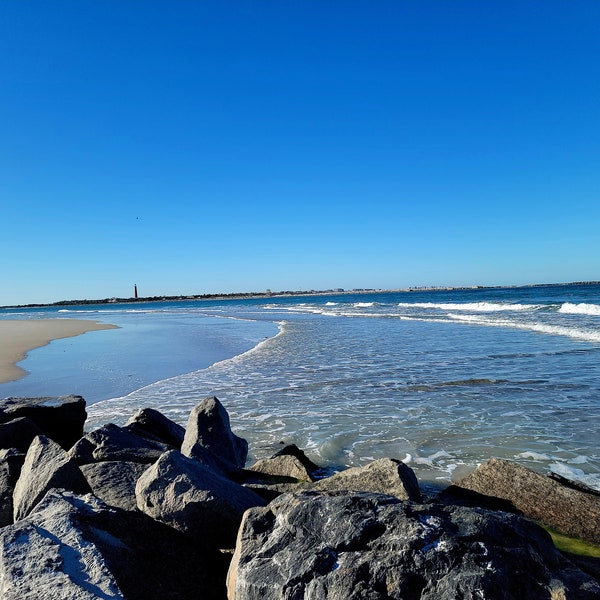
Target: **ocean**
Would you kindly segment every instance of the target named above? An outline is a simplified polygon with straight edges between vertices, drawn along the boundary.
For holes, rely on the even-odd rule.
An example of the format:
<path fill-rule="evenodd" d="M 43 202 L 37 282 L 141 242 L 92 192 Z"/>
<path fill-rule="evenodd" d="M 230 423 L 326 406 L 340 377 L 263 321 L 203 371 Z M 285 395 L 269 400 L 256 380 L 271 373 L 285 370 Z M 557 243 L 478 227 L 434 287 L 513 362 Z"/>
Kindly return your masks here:
<path fill-rule="evenodd" d="M 296 443 L 317 463 L 332 469 L 363 464 L 382 456 L 403 459 L 425 484 L 445 485 L 491 457 L 509 458 L 543 473 L 552 471 L 600 490 L 600 284 L 352 293 L 225 300 L 201 300 L 0 310 L 0 318 L 70 317 L 92 319 L 119 325 L 121 329 L 101 331 L 59 341 L 34 351 L 20 365 L 31 373 L 20 381 L 0 385 L 0 397 L 76 393 L 88 400 L 88 429 L 107 422 L 124 423 L 139 407 L 153 407 L 184 425 L 191 408 L 204 397 L 215 394 L 229 411 L 234 431 L 250 442 L 250 460 L 267 457 L 284 443 Z"/>

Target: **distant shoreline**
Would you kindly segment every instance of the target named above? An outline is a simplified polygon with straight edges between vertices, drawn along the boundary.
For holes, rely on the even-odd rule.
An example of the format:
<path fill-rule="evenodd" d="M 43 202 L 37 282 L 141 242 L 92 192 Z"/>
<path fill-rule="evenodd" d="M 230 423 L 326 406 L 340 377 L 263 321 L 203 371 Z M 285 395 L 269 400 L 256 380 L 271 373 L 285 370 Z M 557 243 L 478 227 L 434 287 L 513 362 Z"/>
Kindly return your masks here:
<path fill-rule="evenodd" d="M 115 304 L 201 300 L 231 300 L 261 298 L 292 297 L 354 294 L 363 293 L 404 293 L 428 291 L 451 291 L 531 288 L 553 286 L 600 285 L 600 281 L 577 281 L 564 283 L 544 283 L 534 284 L 485 286 L 481 285 L 465 286 L 413 286 L 405 288 L 391 289 L 367 288 L 358 288 L 347 290 L 342 288 L 323 290 L 265 292 L 212 293 L 191 295 L 157 296 L 134 298 L 117 297 L 91 300 L 86 299 L 70 300 L 65 300 L 52 303 L 36 303 L 0 306 L 1 309 L 57 307 L 64 306 L 80 306 L 102 304 Z"/>

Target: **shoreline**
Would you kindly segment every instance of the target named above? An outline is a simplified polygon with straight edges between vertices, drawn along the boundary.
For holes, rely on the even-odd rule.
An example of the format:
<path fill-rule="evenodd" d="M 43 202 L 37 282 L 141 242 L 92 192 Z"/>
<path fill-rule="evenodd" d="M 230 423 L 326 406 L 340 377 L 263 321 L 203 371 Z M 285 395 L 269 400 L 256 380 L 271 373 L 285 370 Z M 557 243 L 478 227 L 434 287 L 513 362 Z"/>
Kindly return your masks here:
<path fill-rule="evenodd" d="M 573 281 L 570 282 L 521 284 L 517 285 L 490 285 L 436 286 L 411 286 L 403 288 L 393 288 L 389 289 L 373 288 L 336 289 L 295 291 L 215 293 L 150 296 L 136 298 L 130 297 L 118 297 L 98 299 L 82 299 L 66 300 L 50 303 L 35 303 L 0 306 L 0 310 L 13 309 L 41 308 L 113 304 L 129 304 L 170 301 L 233 300 L 241 300 L 259 298 L 300 297 L 337 295 L 348 295 L 366 293 L 374 294 L 395 292 L 400 293 L 477 290 L 520 289 L 547 287 L 558 287 L 600 285 L 600 281 Z"/>
<path fill-rule="evenodd" d="M 30 351 L 47 345 L 54 340 L 78 336 L 91 331 L 117 329 L 119 326 L 89 320 L 54 318 L 29 320 L 20 319 L 10 320 L 0 320 L 0 338 L 2 342 L 0 346 L 0 384 L 20 380 L 29 373 L 17 364 L 24 360 Z"/>

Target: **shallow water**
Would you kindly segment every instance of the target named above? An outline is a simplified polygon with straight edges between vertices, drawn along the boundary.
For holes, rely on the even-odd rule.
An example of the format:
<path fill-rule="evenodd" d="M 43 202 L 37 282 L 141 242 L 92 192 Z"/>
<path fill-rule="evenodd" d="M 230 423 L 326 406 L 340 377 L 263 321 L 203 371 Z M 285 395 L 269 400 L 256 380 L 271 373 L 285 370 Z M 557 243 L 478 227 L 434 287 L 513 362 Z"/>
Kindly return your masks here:
<path fill-rule="evenodd" d="M 124 316 L 118 312 L 98 318 L 121 325 L 119 351 L 131 374 L 145 382 L 133 389 L 124 385 L 124 377 L 112 377 L 106 364 L 98 363 L 98 373 L 105 372 L 113 396 L 89 406 L 89 428 L 107 421 L 124 422 L 139 406 L 154 406 L 183 424 L 191 407 L 206 395 L 217 395 L 229 411 L 235 431 L 249 440 L 253 459 L 270 455 L 281 441 L 297 443 L 318 463 L 333 467 L 363 464 L 374 458 L 390 456 L 406 460 L 422 480 L 446 482 L 492 456 L 511 458 L 545 473 L 550 469 L 600 488 L 600 456 L 597 439 L 600 398 L 600 310 L 598 285 L 486 290 L 434 291 L 158 304 Z M 157 369 L 163 359 L 174 371 L 162 377 Z M 159 344 L 158 332 L 169 333 L 163 345 Z M 152 338 L 156 356 L 145 350 Z M 56 363 L 56 355 L 43 360 Z"/>

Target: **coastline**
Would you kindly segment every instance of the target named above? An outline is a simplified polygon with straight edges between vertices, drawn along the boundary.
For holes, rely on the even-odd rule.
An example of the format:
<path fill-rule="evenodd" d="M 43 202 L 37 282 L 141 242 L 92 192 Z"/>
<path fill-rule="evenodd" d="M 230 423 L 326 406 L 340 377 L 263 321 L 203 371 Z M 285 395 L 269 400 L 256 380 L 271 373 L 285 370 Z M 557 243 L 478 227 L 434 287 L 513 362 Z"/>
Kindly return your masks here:
<path fill-rule="evenodd" d="M 27 371 L 18 366 L 19 362 L 25 359 L 29 351 L 45 346 L 54 340 L 78 336 L 91 331 L 115 329 L 119 326 L 89 320 L 71 319 L 56 319 L 16 320 L 0 320 L 0 338 L 2 342 L 0 346 L 0 383 L 6 383 L 19 380 L 27 375 Z"/>

